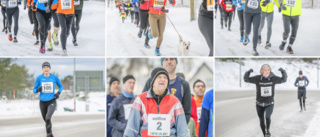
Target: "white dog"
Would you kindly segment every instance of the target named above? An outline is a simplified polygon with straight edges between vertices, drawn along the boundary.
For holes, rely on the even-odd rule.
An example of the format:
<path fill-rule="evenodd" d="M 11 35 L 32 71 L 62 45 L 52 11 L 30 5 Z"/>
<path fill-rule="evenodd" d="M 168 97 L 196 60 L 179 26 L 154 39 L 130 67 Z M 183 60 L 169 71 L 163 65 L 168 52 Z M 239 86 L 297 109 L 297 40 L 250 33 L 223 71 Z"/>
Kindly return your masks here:
<path fill-rule="evenodd" d="M 181 56 L 188 56 L 190 46 L 190 42 L 186 41 L 183 41 L 181 37 L 179 42 L 178 49 L 178 55 Z"/>

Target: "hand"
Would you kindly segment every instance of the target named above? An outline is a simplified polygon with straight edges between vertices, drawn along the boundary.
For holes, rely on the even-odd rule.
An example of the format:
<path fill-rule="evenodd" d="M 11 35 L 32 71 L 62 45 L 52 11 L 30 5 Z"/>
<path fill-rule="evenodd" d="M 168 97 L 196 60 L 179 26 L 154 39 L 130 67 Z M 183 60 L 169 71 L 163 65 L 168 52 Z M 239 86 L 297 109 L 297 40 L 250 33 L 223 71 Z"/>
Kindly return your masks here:
<path fill-rule="evenodd" d="M 36 6 L 34 2 L 32 5 L 32 9 L 35 10 L 36 8 Z"/>
<path fill-rule="evenodd" d="M 239 8 L 243 6 L 242 5 L 241 3 L 237 3 L 237 7 Z"/>
<path fill-rule="evenodd" d="M 281 7 L 279 7 L 278 10 L 279 13 L 281 13 Z"/>
<path fill-rule="evenodd" d="M 51 9 L 51 7 L 49 6 L 47 6 L 46 11 L 46 13 L 50 13 Z"/>
<path fill-rule="evenodd" d="M 40 86 L 39 88 L 38 86 L 37 92 L 41 92 L 42 90 L 42 86 Z"/>
<path fill-rule="evenodd" d="M 170 0 L 170 4 L 174 4 L 176 2 L 174 0 Z"/>
<path fill-rule="evenodd" d="M 252 73 L 253 71 L 253 69 L 251 69 L 247 72 Z"/>
<path fill-rule="evenodd" d="M 263 3 L 262 6 L 266 6 L 270 1 L 271 0 L 265 0 L 261 3 Z"/>
<path fill-rule="evenodd" d="M 141 0 L 140 3 L 143 4 L 145 3 L 145 0 Z"/>
<path fill-rule="evenodd" d="M 58 99 L 60 95 L 60 94 L 59 90 L 58 92 L 54 94 L 55 98 Z"/>
<path fill-rule="evenodd" d="M 26 10 L 26 6 L 24 6 L 24 10 Z"/>
<path fill-rule="evenodd" d="M 284 70 L 281 68 L 279 68 L 279 71 L 283 72 Z"/>
<path fill-rule="evenodd" d="M 282 10 L 286 10 L 286 7 L 282 4 L 281 3 L 280 7 Z"/>

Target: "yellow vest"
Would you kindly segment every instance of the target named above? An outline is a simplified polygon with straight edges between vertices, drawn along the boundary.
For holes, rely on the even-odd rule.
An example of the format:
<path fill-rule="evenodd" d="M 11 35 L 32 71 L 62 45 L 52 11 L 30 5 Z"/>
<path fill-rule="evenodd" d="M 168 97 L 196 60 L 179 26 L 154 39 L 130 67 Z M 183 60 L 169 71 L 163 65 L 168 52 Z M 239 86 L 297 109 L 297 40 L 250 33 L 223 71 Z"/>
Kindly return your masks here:
<path fill-rule="evenodd" d="M 274 8 L 274 3 L 275 1 L 276 4 L 279 8 L 280 6 L 278 2 L 278 0 L 272 0 L 274 1 L 274 2 L 272 2 L 268 3 L 266 6 L 262 6 L 262 5 L 265 0 L 261 0 L 260 4 L 261 8 L 261 11 L 268 13 L 269 13 L 273 12 Z"/>
<path fill-rule="evenodd" d="M 297 16 L 301 15 L 302 0 L 295 0 L 295 2 L 295 3 L 288 5 L 290 4 L 286 4 L 287 2 L 287 0 L 283 0 L 283 6 L 284 4 L 287 9 L 286 10 L 282 10 L 282 14 L 289 16 Z M 294 0 L 290 0 L 293 1 L 294 1 Z"/>

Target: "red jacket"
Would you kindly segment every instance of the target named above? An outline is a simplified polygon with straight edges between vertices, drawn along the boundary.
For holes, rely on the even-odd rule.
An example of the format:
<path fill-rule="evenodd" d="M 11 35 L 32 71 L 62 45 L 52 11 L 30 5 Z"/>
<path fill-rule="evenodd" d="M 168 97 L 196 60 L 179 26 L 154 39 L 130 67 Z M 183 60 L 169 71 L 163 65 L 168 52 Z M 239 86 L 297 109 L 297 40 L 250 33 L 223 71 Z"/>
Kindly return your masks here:
<path fill-rule="evenodd" d="M 197 111 L 197 107 L 194 99 L 191 95 L 191 107 L 192 105 L 191 110 L 191 116 L 194 120 L 195 122 L 195 126 L 196 128 L 198 123 L 197 120 L 198 122 Z"/>
<path fill-rule="evenodd" d="M 143 0 L 146 1 L 142 4 L 140 4 L 140 9 L 143 10 L 149 10 L 151 6 L 150 1 L 151 0 Z"/>
<path fill-rule="evenodd" d="M 224 9 L 226 12 L 233 12 L 232 0 L 221 0 L 221 5 Z"/>

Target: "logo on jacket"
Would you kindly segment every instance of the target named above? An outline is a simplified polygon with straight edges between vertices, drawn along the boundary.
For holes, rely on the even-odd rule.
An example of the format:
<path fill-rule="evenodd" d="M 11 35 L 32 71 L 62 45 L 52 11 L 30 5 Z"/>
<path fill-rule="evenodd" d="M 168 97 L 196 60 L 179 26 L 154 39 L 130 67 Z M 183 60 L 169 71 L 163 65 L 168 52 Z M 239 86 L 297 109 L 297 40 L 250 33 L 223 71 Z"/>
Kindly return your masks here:
<path fill-rule="evenodd" d="M 173 88 L 171 88 L 171 94 L 174 95 L 176 93 L 177 89 Z"/>

